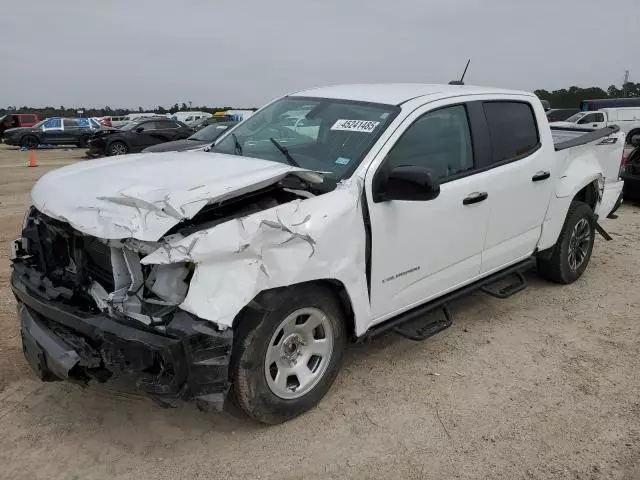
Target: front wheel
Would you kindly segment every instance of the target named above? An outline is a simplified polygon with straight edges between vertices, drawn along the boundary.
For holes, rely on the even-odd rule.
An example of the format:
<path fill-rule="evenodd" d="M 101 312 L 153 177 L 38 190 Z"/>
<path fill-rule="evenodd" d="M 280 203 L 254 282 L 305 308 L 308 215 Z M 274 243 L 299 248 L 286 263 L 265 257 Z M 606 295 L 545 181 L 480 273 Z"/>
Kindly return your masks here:
<path fill-rule="evenodd" d="M 567 284 L 574 282 L 583 274 L 590 260 L 595 240 L 595 216 L 590 206 L 580 201 L 573 201 L 569 209 L 564 224 L 556 244 L 548 251 L 542 252 L 538 255 L 537 262 L 538 272 L 546 278 L 556 283 Z"/>
<path fill-rule="evenodd" d="M 330 290 L 319 286 L 302 285 L 275 292 L 270 292 L 258 298 L 255 303 L 261 305 L 260 309 L 249 307 L 239 320 L 235 333 L 231 378 L 233 389 L 232 400 L 256 421 L 269 424 L 281 423 L 297 416 L 315 406 L 328 391 L 339 370 L 346 343 L 346 334 L 344 313 L 339 302 Z"/>
<path fill-rule="evenodd" d="M 20 142 L 20 146 L 29 150 L 38 148 L 39 143 L 38 138 L 33 135 L 25 135 L 21 140 Z"/>
<path fill-rule="evenodd" d="M 128 153 L 128 149 L 127 145 L 123 142 L 119 141 L 114 141 L 109 145 L 108 150 L 107 152 L 109 156 L 123 155 Z"/>

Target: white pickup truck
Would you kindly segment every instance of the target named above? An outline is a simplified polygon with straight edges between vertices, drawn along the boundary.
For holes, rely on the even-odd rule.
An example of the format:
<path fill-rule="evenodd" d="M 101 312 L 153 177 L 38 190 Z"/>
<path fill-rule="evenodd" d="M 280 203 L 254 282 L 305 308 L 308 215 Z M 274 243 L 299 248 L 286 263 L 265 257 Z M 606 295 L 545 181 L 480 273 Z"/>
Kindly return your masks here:
<path fill-rule="evenodd" d="M 258 422 L 277 423 L 295 417 L 318 403 L 336 378 L 346 344 L 389 330 L 419 341 L 451 325 L 446 303 L 477 289 L 503 299 L 527 286 L 522 272 L 536 266 L 541 275 L 557 283 L 572 283 L 584 273 L 591 255 L 598 218 L 610 214 L 623 186 L 618 177 L 623 144 L 616 127 L 586 133 L 557 130 L 555 144 L 541 102 L 531 93 L 465 86 L 397 84 L 337 86 L 304 91 L 275 100 L 219 139 L 209 152 L 143 154 L 82 162 L 45 174 L 33 188 L 21 238 L 13 243 L 12 286 L 17 299 L 24 353 L 35 371 L 43 380 L 106 381 L 124 375 L 136 377 L 138 389 L 164 405 L 191 399 L 203 410 L 221 410 L 228 396 Z M 305 117 L 304 128 L 296 130 L 282 123 L 290 111 Z"/>
<path fill-rule="evenodd" d="M 600 129 L 608 126 L 615 125 L 627 136 L 627 142 L 630 143 L 633 136 L 640 135 L 640 108 L 636 107 L 621 107 L 617 108 L 604 108 L 597 111 L 586 111 L 577 113 L 568 118 L 565 121 L 551 122 L 550 127 L 573 128 Z"/>

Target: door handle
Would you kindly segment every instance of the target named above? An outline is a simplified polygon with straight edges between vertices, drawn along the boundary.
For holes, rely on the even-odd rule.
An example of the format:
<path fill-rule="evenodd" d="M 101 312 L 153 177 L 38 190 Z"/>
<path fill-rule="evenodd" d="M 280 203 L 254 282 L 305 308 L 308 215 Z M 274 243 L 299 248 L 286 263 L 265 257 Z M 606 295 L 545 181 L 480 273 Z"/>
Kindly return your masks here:
<path fill-rule="evenodd" d="M 535 182 L 545 180 L 549 178 L 550 178 L 550 172 L 548 171 L 539 171 L 532 177 L 532 181 Z"/>
<path fill-rule="evenodd" d="M 478 203 L 483 201 L 488 198 L 488 193 L 486 192 L 474 192 L 469 195 L 463 199 L 463 205 L 468 205 Z"/>

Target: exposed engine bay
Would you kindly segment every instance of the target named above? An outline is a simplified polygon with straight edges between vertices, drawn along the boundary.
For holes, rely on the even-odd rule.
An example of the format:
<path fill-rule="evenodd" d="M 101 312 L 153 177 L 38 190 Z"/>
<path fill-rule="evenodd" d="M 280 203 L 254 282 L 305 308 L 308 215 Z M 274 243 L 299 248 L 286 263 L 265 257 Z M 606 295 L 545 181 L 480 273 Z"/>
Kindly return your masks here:
<path fill-rule="evenodd" d="M 127 317 L 161 330 L 187 295 L 195 264 L 190 262 L 148 265 L 141 264 L 141 259 L 164 246 L 182 239 L 197 231 L 211 228 L 221 223 L 275 207 L 281 204 L 313 195 L 307 191 L 289 187 L 299 187 L 300 179 L 284 179 L 280 182 L 246 194 L 208 205 L 192 218 L 179 223 L 157 242 L 142 241 L 131 238 L 111 240 L 97 238 L 77 231 L 67 223 L 51 218 L 32 207 L 25 218 L 21 251 L 15 252 L 19 262 L 24 262 L 41 274 L 38 286 L 52 297 L 88 311 L 104 313 L 116 318 Z"/>

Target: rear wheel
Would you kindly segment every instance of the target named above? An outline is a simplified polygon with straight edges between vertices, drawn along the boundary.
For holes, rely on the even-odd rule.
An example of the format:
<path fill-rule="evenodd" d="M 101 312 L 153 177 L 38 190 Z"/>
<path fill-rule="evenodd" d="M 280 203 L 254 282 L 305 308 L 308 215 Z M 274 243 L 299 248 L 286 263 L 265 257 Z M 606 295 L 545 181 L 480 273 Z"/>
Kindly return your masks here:
<path fill-rule="evenodd" d="M 33 135 L 25 135 L 21 140 L 20 145 L 21 147 L 29 149 L 34 149 L 38 147 L 39 143 L 38 138 Z"/>
<path fill-rule="evenodd" d="M 574 282 L 583 274 L 589 262 L 592 252 L 595 239 L 595 216 L 590 206 L 580 201 L 573 201 L 569 209 L 562 229 L 556 244 L 549 251 L 541 252 L 537 259 L 538 272 L 546 278 L 556 283 L 567 284 Z"/>
<path fill-rule="evenodd" d="M 255 300 L 262 307 L 258 310 L 249 307 L 240 319 L 235 334 L 231 374 L 233 387 L 232 400 L 255 420 L 269 424 L 277 424 L 295 417 L 315 406 L 328 391 L 339 370 L 346 343 L 346 334 L 344 314 L 339 302 L 330 290 L 317 286 L 303 285 L 264 295 Z"/>
<path fill-rule="evenodd" d="M 111 156 L 119 155 L 123 155 L 128 153 L 128 148 L 126 144 L 124 142 L 120 141 L 114 141 L 109 145 L 107 154 Z"/>

